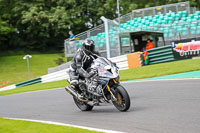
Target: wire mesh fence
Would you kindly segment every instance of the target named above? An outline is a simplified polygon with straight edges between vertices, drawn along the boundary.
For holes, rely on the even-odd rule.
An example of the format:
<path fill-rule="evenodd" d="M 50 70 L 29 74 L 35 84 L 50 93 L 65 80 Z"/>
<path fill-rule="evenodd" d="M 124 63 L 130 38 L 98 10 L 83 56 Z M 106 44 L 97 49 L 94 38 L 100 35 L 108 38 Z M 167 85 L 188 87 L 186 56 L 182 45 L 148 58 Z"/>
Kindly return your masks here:
<path fill-rule="evenodd" d="M 109 38 L 108 36 L 110 48 L 110 57 L 112 57 L 119 56 L 120 54 L 119 35 L 118 35 L 120 31 L 119 27 L 119 23 L 116 23 L 118 22 L 112 20 L 108 20 L 108 30 L 109 34 L 108 32 Z"/>
<path fill-rule="evenodd" d="M 113 57 L 120 55 L 119 44 L 119 32 L 144 31 L 156 31 L 163 32 L 166 41 L 173 40 L 178 40 L 186 38 L 195 37 L 200 36 L 200 12 L 196 12 L 196 8 L 191 8 L 189 2 L 182 2 L 178 3 L 161 6 L 154 7 L 142 9 L 134 10 L 133 11 L 114 20 L 108 20 L 107 26 L 108 28 L 108 39 L 110 50 L 110 56 Z M 105 25 L 103 24 L 84 32 L 76 35 L 76 41 L 70 41 L 69 39 L 65 40 L 65 49 L 66 57 L 73 56 L 77 49 L 81 47 L 83 40 L 89 38 L 93 39 L 96 45 L 96 50 L 100 52 L 105 58 L 107 54 L 106 38 Z M 131 41 L 127 38 L 124 38 L 121 43 L 125 47 Z"/>

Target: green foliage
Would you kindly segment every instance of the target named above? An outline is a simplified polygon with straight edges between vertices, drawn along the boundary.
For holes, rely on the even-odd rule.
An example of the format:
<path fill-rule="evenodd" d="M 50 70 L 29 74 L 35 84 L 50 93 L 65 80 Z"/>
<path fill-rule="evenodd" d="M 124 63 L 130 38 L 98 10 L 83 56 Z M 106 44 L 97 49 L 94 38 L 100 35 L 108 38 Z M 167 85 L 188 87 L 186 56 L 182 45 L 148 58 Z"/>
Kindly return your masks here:
<path fill-rule="evenodd" d="M 54 60 L 57 65 L 60 65 L 66 62 L 65 53 L 64 55 L 64 50 L 63 48 L 62 53 L 59 54 L 60 57 L 55 60 Z"/>
<path fill-rule="evenodd" d="M 9 25 L 6 21 L 2 21 L 0 17 L 0 50 L 7 47 L 6 44 L 7 43 L 4 43 L 9 37 L 14 31 L 15 33 L 15 29 Z"/>
<path fill-rule="evenodd" d="M 58 59 L 54 60 L 57 65 L 60 65 L 64 63 L 64 59 L 59 57 Z"/>
<path fill-rule="evenodd" d="M 13 27 L 10 27 L 8 23 L 6 21 L 2 21 L 0 18 L 0 35 L 9 35 L 7 34 L 11 33 L 15 31 Z M 0 39 L 2 39 L 1 37 Z"/>
<path fill-rule="evenodd" d="M 105 16 L 106 18 L 113 19 L 117 17 L 116 11 L 117 1 L 115 0 L 56 0 L 0 0 L 0 50 L 26 49 L 27 50 L 47 51 L 50 49 L 55 49 L 60 50 L 63 46 L 63 40 L 69 37 L 68 32 L 69 30 L 73 30 L 74 33 L 77 34 L 102 23 L 100 19 L 101 16 Z M 169 0 L 171 1 L 163 0 L 156 1 L 150 0 L 119 0 L 120 4 L 120 11 L 121 15 L 128 13 L 135 9 L 155 6 L 168 4 L 173 3 L 180 2 L 183 0 Z M 190 0 L 192 6 L 200 8 L 200 1 L 194 0 Z"/>
<path fill-rule="evenodd" d="M 71 61 L 73 58 L 74 57 L 67 57 L 67 62 Z"/>

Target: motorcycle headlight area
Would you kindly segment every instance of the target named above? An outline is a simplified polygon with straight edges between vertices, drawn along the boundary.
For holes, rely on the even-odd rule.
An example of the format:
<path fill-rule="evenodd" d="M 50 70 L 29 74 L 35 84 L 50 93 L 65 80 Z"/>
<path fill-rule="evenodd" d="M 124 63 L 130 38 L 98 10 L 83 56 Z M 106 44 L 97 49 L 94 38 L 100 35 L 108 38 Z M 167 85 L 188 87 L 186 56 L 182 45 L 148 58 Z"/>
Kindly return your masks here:
<path fill-rule="evenodd" d="M 99 76 L 104 77 L 111 78 L 115 78 L 115 77 L 111 72 L 111 71 L 106 70 L 103 68 L 99 68 L 98 72 L 99 74 Z"/>
<path fill-rule="evenodd" d="M 111 78 L 115 78 L 119 76 L 118 68 L 115 66 L 111 64 L 112 65 L 100 66 L 98 70 L 99 76 L 104 77 Z"/>
<path fill-rule="evenodd" d="M 111 70 L 113 74 L 117 76 L 118 74 L 119 76 L 119 68 L 115 66 L 113 66 Z"/>
<path fill-rule="evenodd" d="M 107 70 L 111 69 L 111 66 L 110 65 L 107 65 L 103 68 Z"/>

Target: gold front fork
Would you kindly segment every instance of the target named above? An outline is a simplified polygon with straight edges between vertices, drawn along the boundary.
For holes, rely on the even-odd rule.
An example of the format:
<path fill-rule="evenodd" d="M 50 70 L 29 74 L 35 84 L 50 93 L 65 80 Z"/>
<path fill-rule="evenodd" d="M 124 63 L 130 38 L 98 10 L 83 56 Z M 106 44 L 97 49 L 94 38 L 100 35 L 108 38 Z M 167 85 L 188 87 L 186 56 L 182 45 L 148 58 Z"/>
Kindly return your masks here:
<path fill-rule="evenodd" d="M 114 78 L 113 80 L 116 85 L 117 83 L 117 82 Z"/>
<path fill-rule="evenodd" d="M 118 101 L 117 100 L 110 89 L 109 85 L 106 85 L 108 90 L 110 93 L 114 101 Z"/>

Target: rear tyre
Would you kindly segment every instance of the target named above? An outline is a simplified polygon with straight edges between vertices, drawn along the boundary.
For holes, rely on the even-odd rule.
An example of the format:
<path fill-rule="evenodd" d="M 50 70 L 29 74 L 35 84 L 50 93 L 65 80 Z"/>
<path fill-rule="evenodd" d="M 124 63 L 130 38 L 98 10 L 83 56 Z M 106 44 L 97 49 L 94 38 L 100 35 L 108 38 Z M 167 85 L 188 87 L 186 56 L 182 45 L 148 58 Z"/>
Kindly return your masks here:
<path fill-rule="evenodd" d="M 123 112 L 127 111 L 130 107 L 130 99 L 128 94 L 124 87 L 120 85 L 119 85 L 115 87 L 115 91 L 114 94 L 117 99 L 117 101 L 112 101 L 114 105 L 118 110 Z"/>
<path fill-rule="evenodd" d="M 93 108 L 93 106 L 91 106 L 86 103 L 81 101 L 74 97 L 73 96 L 74 101 L 78 108 L 82 111 L 91 111 Z"/>

